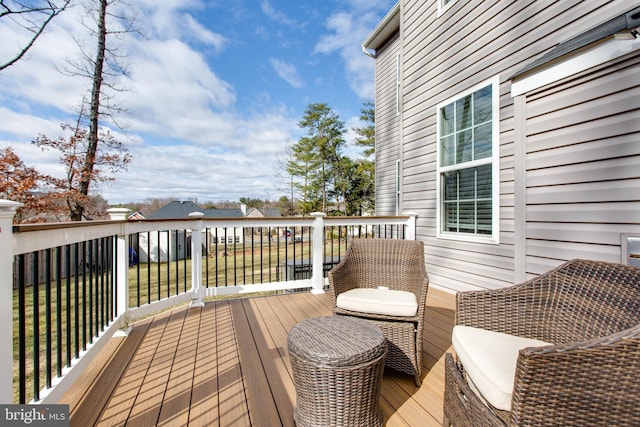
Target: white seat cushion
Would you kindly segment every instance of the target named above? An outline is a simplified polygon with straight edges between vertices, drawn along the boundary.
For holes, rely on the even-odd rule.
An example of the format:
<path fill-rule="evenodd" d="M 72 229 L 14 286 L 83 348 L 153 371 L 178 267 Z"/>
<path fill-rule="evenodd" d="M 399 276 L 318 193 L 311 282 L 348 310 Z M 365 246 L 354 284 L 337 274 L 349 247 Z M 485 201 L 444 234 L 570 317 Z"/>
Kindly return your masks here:
<path fill-rule="evenodd" d="M 461 325 L 456 325 L 453 330 L 452 337 L 452 344 L 459 360 L 464 367 L 471 387 L 480 393 L 482 398 L 496 408 L 501 410 L 510 411 L 515 377 L 516 364 L 520 349 L 531 347 L 550 345 L 550 343 L 538 340 L 525 338 Z"/>
<path fill-rule="evenodd" d="M 337 296 L 336 303 L 337 307 L 347 310 L 356 311 L 365 313 L 398 316 L 415 316 L 418 310 L 418 306 L 416 296 L 412 293 L 407 291 L 391 290 L 384 288 L 356 288 L 342 293 Z"/>

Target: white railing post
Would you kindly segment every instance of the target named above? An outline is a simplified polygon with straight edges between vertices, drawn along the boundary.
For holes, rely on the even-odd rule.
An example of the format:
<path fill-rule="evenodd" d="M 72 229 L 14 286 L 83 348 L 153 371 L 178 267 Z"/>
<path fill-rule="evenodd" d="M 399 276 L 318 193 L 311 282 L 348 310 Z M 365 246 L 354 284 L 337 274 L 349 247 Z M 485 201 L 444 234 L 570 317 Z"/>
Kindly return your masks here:
<path fill-rule="evenodd" d="M 199 220 L 195 222 L 195 226 L 191 230 L 191 262 L 192 284 L 192 299 L 189 307 L 202 307 L 204 304 L 204 290 L 202 286 L 202 231 L 204 228 L 202 218 L 204 217 L 204 213 L 198 212 L 191 212 L 188 217 Z"/>
<path fill-rule="evenodd" d="M 22 204 L 6 200 L 0 200 L 0 325 L 0 403 L 9 404 L 13 402 L 13 276 L 13 264 L 14 256 L 12 224 L 16 211 Z"/>
<path fill-rule="evenodd" d="M 126 327 L 128 323 L 129 293 L 129 258 L 128 235 L 125 229 L 125 222 L 124 223 L 116 239 L 115 245 L 115 249 L 117 256 L 114 257 L 114 266 L 116 273 L 117 312 L 116 317 L 122 316 L 123 327 Z M 130 210 L 126 208 L 112 208 L 107 210 L 112 221 L 125 221 Z"/>
<path fill-rule="evenodd" d="M 316 294 L 320 294 L 324 293 L 323 261 L 324 235 L 324 220 L 325 214 L 320 212 L 315 212 L 310 214 L 314 217 L 313 232 L 312 261 L 312 288 L 311 293 Z"/>
<path fill-rule="evenodd" d="M 405 237 L 406 240 L 416 240 L 416 226 L 418 214 L 415 212 L 406 212 L 402 214 L 404 215 L 408 215 L 409 217 L 407 221 L 407 227 Z"/>

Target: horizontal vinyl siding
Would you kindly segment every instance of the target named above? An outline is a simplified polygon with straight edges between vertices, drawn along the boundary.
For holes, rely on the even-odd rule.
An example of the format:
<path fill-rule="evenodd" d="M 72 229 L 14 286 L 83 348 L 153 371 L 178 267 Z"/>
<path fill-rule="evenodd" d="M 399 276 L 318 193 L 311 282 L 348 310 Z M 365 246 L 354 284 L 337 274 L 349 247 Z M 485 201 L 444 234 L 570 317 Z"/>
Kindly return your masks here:
<path fill-rule="evenodd" d="M 640 55 L 633 55 L 581 74 L 527 96 L 527 239 L 526 243 L 527 273 L 537 274 L 570 258 L 584 258 L 616 262 L 621 260 L 621 233 L 640 233 L 640 101 L 640 78 Z"/>
<path fill-rule="evenodd" d="M 396 163 L 399 158 L 399 146 L 401 137 L 400 118 L 397 113 L 396 94 L 397 68 L 397 54 L 400 50 L 400 43 L 399 36 L 396 36 L 381 48 L 376 59 L 376 148 L 375 152 L 376 162 L 376 215 L 396 215 Z"/>
<path fill-rule="evenodd" d="M 632 7 L 629 3 L 606 0 L 571 1 L 533 0 L 476 0 L 458 1 L 441 16 L 437 16 L 436 0 L 419 2 L 404 0 L 401 9 L 403 24 L 403 108 L 402 119 L 403 195 L 404 209 L 418 212 L 418 238 L 424 241 L 427 266 L 432 284 L 454 290 L 508 286 L 514 282 L 515 209 L 514 204 L 514 130 L 515 124 L 513 100 L 510 95 L 511 85 L 508 78 L 518 70 L 556 45 Z M 437 239 L 436 208 L 436 105 L 496 75 L 500 76 L 500 112 L 499 116 L 500 154 L 500 218 L 500 245 L 492 245 Z"/>

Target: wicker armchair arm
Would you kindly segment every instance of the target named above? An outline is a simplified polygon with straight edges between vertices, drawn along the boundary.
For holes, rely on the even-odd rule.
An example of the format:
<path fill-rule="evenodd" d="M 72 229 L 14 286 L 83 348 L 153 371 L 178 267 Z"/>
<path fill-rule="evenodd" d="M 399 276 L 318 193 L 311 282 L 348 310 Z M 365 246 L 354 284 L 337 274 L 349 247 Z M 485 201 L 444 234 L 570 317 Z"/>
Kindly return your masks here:
<path fill-rule="evenodd" d="M 539 305 L 543 295 L 536 295 L 536 290 L 528 287 L 526 282 L 522 284 L 505 288 L 490 290 L 458 292 L 456 296 L 456 324 L 458 324 L 521 336 L 529 336 L 529 331 L 534 324 L 540 325 L 543 319 L 538 319 L 538 313 L 531 308 Z"/>
<path fill-rule="evenodd" d="M 347 291 L 356 287 L 357 285 L 354 275 L 352 274 L 351 263 L 347 258 L 343 258 L 341 262 L 328 272 L 329 290 L 330 290 L 332 305 L 335 309 L 336 305 L 336 299 L 339 294 Z"/>
<path fill-rule="evenodd" d="M 512 404 L 512 415 L 516 425 L 632 425 L 638 421 L 637 409 L 640 405 L 640 384 L 634 374 L 629 375 L 630 369 L 635 373 L 640 366 L 640 344 L 639 329 L 636 327 L 610 336 L 586 342 L 523 349 L 520 353 L 517 365 Z"/>

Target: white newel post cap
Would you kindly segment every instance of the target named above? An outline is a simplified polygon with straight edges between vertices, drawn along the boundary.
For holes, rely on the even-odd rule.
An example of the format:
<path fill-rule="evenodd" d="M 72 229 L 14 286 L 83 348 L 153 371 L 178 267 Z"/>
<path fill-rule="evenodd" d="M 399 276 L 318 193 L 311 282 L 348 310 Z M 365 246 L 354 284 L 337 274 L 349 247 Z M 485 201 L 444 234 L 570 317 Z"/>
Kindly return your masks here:
<path fill-rule="evenodd" d="M 0 202 L 0 215 L 3 217 L 13 217 L 18 208 L 24 205 L 18 202 L 7 200 L 2 199 Z"/>

